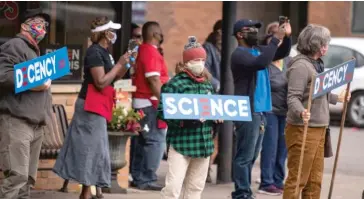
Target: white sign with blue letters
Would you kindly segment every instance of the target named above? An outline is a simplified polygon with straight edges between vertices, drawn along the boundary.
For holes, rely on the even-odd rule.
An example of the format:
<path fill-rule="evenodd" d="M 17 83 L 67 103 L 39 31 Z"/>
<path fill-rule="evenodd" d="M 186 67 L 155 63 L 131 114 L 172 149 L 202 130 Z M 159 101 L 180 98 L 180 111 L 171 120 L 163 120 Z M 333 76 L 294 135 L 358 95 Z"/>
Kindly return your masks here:
<path fill-rule="evenodd" d="M 162 98 L 164 118 L 167 119 L 195 120 L 202 119 L 208 120 L 243 121 L 252 121 L 250 104 L 249 97 L 245 96 L 219 95 L 212 95 L 190 94 L 170 94 L 162 93 Z"/>
<path fill-rule="evenodd" d="M 42 85 L 48 80 L 54 80 L 64 76 L 70 73 L 70 63 L 69 63 L 67 47 L 64 47 L 51 53 L 45 55 L 26 62 L 21 63 L 14 66 L 15 93 L 19 93 Z"/>

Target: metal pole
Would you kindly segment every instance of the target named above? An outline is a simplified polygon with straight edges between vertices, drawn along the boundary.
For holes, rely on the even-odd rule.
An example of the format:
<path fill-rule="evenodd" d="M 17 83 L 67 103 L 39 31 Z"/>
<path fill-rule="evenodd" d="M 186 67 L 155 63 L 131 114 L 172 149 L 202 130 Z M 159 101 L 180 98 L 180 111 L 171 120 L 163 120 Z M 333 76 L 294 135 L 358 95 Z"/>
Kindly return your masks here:
<path fill-rule="evenodd" d="M 233 79 L 230 67 L 230 57 L 232 53 L 234 45 L 233 28 L 236 18 L 236 13 L 237 1 L 224 1 L 223 4 L 222 32 L 222 40 L 221 63 L 221 80 L 220 78 L 221 86 L 220 93 L 224 95 L 234 95 L 234 90 Z M 230 121 L 225 121 L 219 129 L 219 158 L 217 174 L 217 183 L 230 183 L 231 181 L 232 162 L 233 148 L 233 123 Z"/>

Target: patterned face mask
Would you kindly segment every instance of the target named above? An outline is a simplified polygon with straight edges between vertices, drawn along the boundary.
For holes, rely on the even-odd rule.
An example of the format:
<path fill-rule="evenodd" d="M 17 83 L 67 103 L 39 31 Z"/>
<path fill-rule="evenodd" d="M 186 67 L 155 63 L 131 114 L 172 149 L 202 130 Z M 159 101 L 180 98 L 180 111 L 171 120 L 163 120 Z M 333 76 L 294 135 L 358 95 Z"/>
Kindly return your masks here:
<path fill-rule="evenodd" d="M 45 36 L 47 32 L 46 31 L 46 24 L 47 23 L 36 20 L 31 20 L 33 21 L 29 21 L 27 24 L 29 27 L 28 31 L 31 35 L 34 40 L 39 43 Z"/>

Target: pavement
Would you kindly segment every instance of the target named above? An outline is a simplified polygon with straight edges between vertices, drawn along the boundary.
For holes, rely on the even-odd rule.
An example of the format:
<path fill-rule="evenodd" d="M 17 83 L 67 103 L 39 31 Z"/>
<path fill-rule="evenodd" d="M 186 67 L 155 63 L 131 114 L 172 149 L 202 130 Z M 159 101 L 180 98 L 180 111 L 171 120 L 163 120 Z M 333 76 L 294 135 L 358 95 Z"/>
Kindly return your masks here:
<path fill-rule="evenodd" d="M 331 199 L 360 199 L 364 188 L 364 152 L 363 148 L 364 142 L 364 129 L 346 128 L 344 130 L 338 165 L 332 197 Z M 203 199 L 226 199 L 230 198 L 231 191 L 234 189 L 233 183 L 227 184 L 207 184 L 203 193 Z M 146 191 L 141 191 L 134 189 L 129 189 L 127 194 L 104 194 L 104 199 L 159 199 L 160 195 L 159 192 Z M 67 193 L 69 194 L 49 191 L 33 191 L 32 198 L 43 199 L 78 199 L 78 193 Z M 334 159 L 336 157 L 325 159 L 325 168 L 321 198 L 327 198 L 329 190 Z M 339 132 L 339 127 L 332 127 L 331 133 L 332 139 L 332 143 L 336 154 L 336 148 Z M 163 161 L 158 171 L 160 182 L 162 185 L 166 174 L 167 168 L 167 163 Z M 258 179 L 260 174 L 259 161 L 258 161 L 253 168 L 252 179 Z M 262 195 L 257 193 L 257 199 L 267 199 L 282 198 L 282 196 L 270 196 Z M 253 190 L 256 192 L 259 184 L 252 182 Z M 216 180 L 216 173 L 214 172 L 213 175 L 214 180 Z M 212 170 L 216 171 L 216 167 Z"/>

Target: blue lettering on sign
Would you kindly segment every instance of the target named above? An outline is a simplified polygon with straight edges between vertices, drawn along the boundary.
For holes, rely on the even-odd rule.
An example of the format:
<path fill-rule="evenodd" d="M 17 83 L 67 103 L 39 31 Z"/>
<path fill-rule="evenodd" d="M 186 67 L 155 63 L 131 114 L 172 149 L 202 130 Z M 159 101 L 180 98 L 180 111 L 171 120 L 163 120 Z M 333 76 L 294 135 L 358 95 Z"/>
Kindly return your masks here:
<path fill-rule="evenodd" d="M 245 96 L 217 95 L 210 95 L 188 94 L 170 94 L 162 93 L 162 98 L 164 118 L 167 119 L 176 119 L 191 120 L 202 119 L 209 120 L 252 121 L 249 97 Z"/>
<path fill-rule="evenodd" d="M 57 79 L 66 75 L 70 73 L 70 65 L 69 63 L 67 47 L 64 47 L 60 49 L 46 55 L 36 58 L 32 60 L 15 65 L 14 68 L 15 94 L 16 93 L 22 92 L 36 87 L 44 84 L 48 79 L 53 80 Z"/>
<path fill-rule="evenodd" d="M 355 65 L 356 61 L 357 60 L 353 59 L 351 60 L 343 63 L 331 69 L 317 75 L 314 79 L 314 87 L 312 95 L 312 99 L 314 99 L 323 95 L 333 90 L 334 89 L 339 87 L 352 81 L 354 73 Z"/>

